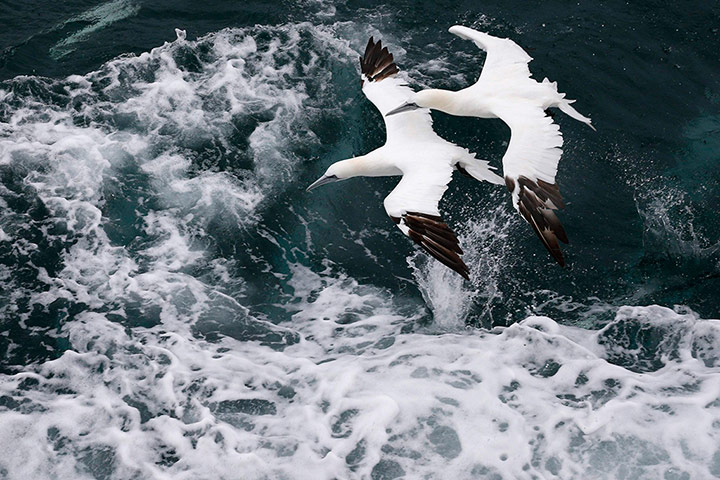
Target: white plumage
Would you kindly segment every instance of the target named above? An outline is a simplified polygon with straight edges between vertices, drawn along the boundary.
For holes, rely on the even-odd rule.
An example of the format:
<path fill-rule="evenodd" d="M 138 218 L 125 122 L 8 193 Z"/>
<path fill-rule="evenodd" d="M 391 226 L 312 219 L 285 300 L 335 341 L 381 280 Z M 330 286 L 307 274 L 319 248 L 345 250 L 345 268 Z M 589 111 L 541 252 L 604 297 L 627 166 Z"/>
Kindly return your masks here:
<path fill-rule="evenodd" d="M 511 139 L 503 159 L 503 172 L 508 189 L 511 193 L 514 206 L 531 225 L 548 250 L 562 266 L 565 262 L 557 240 L 567 243 L 567 236 L 553 210 L 564 207 L 555 179 L 561 154 L 562 138 L 559 128 L 546 113 L 547 108 L 556 107 L 571 117 L 592 127 L 590 119 L 580 114 L 570 105 L 573 101 L 565 99 L 565 94 L 558 92 L 556 83 L 545 79 L 540 83 L 532 79 L 528 65 L 532 58 L 512 40 L 499 38 L 462 26 L 452 26 L 449 31 L 462 38 L 470 40 L 488 53 L 478 82 L 457 92 L 433 89 L 418 92 L 388 114 L 392 118 L 397 113 L 406 112 L 413 113 L 414 109 L 425 108 L 436 109 L 452 115 L 502 119 L 511 129 Z"/>
<path fill-rule="evenodd" d="M 362 91 L 383 115 L 387 135 L 385 145 L 363 156 L 337 162 L 329 167 L 324 176 L 311 185 L 308 189 L 327 183 L 356 176 L 379 176 L 402 175 L 402 179 L 384 201 L 385 210 L 401 230 L 433 256 L 466 278 L 470 272 L 459 256 L 462 252 L 456 236 L 441 218 L 438 205 L 456 168 L 478 179 L 502 185 L 502 178 L 492 172 L 486 161 L 478 160 L 467 150 L 442 139 L 434 132 L 429 109 L 419 109 L 405 115 L 386 117 L 392 108 L 410 99 L 414 94 L 404 81 L 396 76 L 398 70 L 390 53 L 371 37 L 361 61 Z"/>

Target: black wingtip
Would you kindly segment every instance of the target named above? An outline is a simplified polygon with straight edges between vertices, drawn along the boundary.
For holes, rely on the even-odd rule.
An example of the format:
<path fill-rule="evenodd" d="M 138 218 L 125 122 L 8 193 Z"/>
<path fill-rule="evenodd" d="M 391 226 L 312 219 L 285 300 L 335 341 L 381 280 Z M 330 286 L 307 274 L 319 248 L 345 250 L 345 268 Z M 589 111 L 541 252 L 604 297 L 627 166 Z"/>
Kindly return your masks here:
<path fill-rule="evenodd" d="M 467 280 L 470 280 L 469 269 L 460 256 L 463 252 L 459 245 L 459 241 L 457 237 L 447 224 L 442 221 L 441 217 L 417 212 L 408 212 L 401 218 L 409 229 L 408 236 L 432 256 L 449 268 Z"/>
<path fill-rule="evenodd" d="M 518 208 L 521 214 L 533 229 L 550 254 L 561 267 L 565 267 L 566 263 L 559 242 L 568 244 L 569 240 L 563 226 L 553 210 L 563 208 L 564 204 L 558 186 L 541 180 L 533 181 L 526 177 L 521 176 L 516 179 L 519 187 L 519 201 Z M 511 179 L 506 178 L 507 189 L 515 188 L 515 182 Z"/>
<path fill-rule="evenodd" d="M 382 47 L 382 40 L 375 43 L 373 37 L 371 36 L 366 47 L 364 55 L 360 59 L 361 73 L 365 75 L 369 81 L 380 81 L 399 72 L 399 68 L 395 65 L 393 55 L 388 51 L 387 47 Z"/>

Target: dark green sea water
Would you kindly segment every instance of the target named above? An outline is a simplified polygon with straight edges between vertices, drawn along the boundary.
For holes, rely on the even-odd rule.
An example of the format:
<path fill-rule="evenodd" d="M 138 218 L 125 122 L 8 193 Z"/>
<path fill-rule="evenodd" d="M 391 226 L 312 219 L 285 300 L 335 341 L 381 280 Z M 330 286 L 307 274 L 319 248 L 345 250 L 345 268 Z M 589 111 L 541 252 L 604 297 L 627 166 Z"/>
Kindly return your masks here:
<path fill-rule="evenodd" d="M 0 2 L 0 478 L 436 478 L 687 479 L 720 477 L 720 344 L 720 253 L 720 54 L 720 6 L 712 2 L 323 2 L 160 2 L 155 1 Z M 598 132 L 557 113 L 565 144 L 557 178 L 568 206 L 559 214 L 570 238 L 565 269 L 558 267 L 512 207 L 504 188 L 455 177 L 440 207 L 461 238 L 474 281 L 466 283 L 419 252 L 389 221 L 381 203 L 398 179 L 355 179 L 305 192 L 332 162 L 371 151 L 384 143 L 382 118 L 360 91 L 357 59 L 370 35 L 384 39 L 413 88 L 462 88 L 477 79 L 484 56 L 475 46 L 446 32 L 457 23 L 514 40 L 531 54 L 533 77 L 554 79 L 580 112 L 591 117 Z M 433 114 L 436 132 L 499 167 L 510 133 L 503 122 Z"/>

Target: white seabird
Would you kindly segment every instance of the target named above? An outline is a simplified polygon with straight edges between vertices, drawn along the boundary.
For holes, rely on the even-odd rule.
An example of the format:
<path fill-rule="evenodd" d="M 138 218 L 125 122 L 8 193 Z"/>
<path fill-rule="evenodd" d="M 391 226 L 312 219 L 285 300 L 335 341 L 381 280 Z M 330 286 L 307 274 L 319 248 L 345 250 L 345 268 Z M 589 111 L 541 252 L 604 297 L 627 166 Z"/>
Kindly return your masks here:
<path fill-rule="evenodd" d="M 460 257 L 462 253 L 457 237 L 441 217 L 438 206 L 455 169 L 480 181 L 484 180 L 496 184 L 503 184 L 502 178 L 492 172 L 487 162 L 478 159 L 466 149 L 457 146 L 440 138 L 434 131 L 429 109 L 418 109 L 405 115 L 387 118 L 386 114 L 395 106 L 410 99 L 414 93 L 403 80 L 397 77 L 398 69 L 390 53 L 371 37 L 367 45 L 364 56 L 360 58 L 362 91 L 383 115 L 386 128 L 386 143 L 381 147 L 365 155 L 337 162 L 331 165 L 322 177 L 308 187 L 308 191 L 321 185 L 358 176 L 387 176 L 402 175 L 402 179 L 384 201 L 385 210 L 401 231 L 418 244 L 431 255 L 468 280 L 469 269 Z"/>
<path fill-rule="evenodd" d="M 557 239 L 568 244 L 568 238 L 554 210 L 565 207 L 555 177 L 561 155 L 562 137 L 559 128 L 548 114 L 547 108 L 555 107 L 571 117 L 592 127 L 590 119 L 580 114 L 570 104 L 575 101 L 565 99 L 565 94 L 558 92 L 556 83 L 545 78 L 542 83 L 533 80 L 527 64 L 533 59 L 512 40 L 495 37 L 463 26 L 453 26 L 448 31 L 462 38 L 470 40 L 488 53 L 480 77 L 474 85 L 458 91 L 431 89 L 418 92 L 403 104 L 387 113 L 388 116 L 421 108 L 435 109 L 452 115 L 502 119 L 511 129 L 511 139 L 502 161 L 505 183 L 512 196 L 513 206 L 532 227 L 547 249 L 560 265 L 564 267 L 565 261 Z"/>

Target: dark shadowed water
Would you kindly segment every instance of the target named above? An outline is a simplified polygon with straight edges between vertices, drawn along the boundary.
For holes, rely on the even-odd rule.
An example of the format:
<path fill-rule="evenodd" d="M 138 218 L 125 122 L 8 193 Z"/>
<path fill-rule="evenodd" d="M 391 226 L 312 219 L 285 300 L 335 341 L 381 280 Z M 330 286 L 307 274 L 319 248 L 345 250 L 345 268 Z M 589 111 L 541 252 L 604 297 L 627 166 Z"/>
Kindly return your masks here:
<path fill-rule="evenodd" d="M 479 478 L 496 479 L 690 479 L 720 477 L 720 321 L 720 259 L 720 56 L 720 8 L 715 3 L 527 2 L 164 2 L 113 0 L 105 2 L 0 2 L 0 382 L 0 478 L 191 479 Z M 472 44 L 450 35 L 446 28 L 459 23 L 514 40 L 535 57 L 530 66 L 536 79 L 555 79 L 580 112 L 592 117 L 597 132 L 558 113 L 565 142 L 557 179 L 568 206 L 559 213 L 570 238 L 565 269 L 558 267 L 512 208 L 504 188 L 457 176 L 440 206 L 462 240 L 474 281 L 467 283 L 418 251 L 389 221 L 381 203 L 398 179 L 354 179 L 305 192 L 332 162 L 368 152 L 385 142 L 381 117 L 360 91 L 357 59 L 370 35 L 384 39 L 412 87 L 460 88 L 476 80 L 485 56 Z M 510 133 L 501 121 L 433 115 L 438 133 L 499 167 Z"/>

